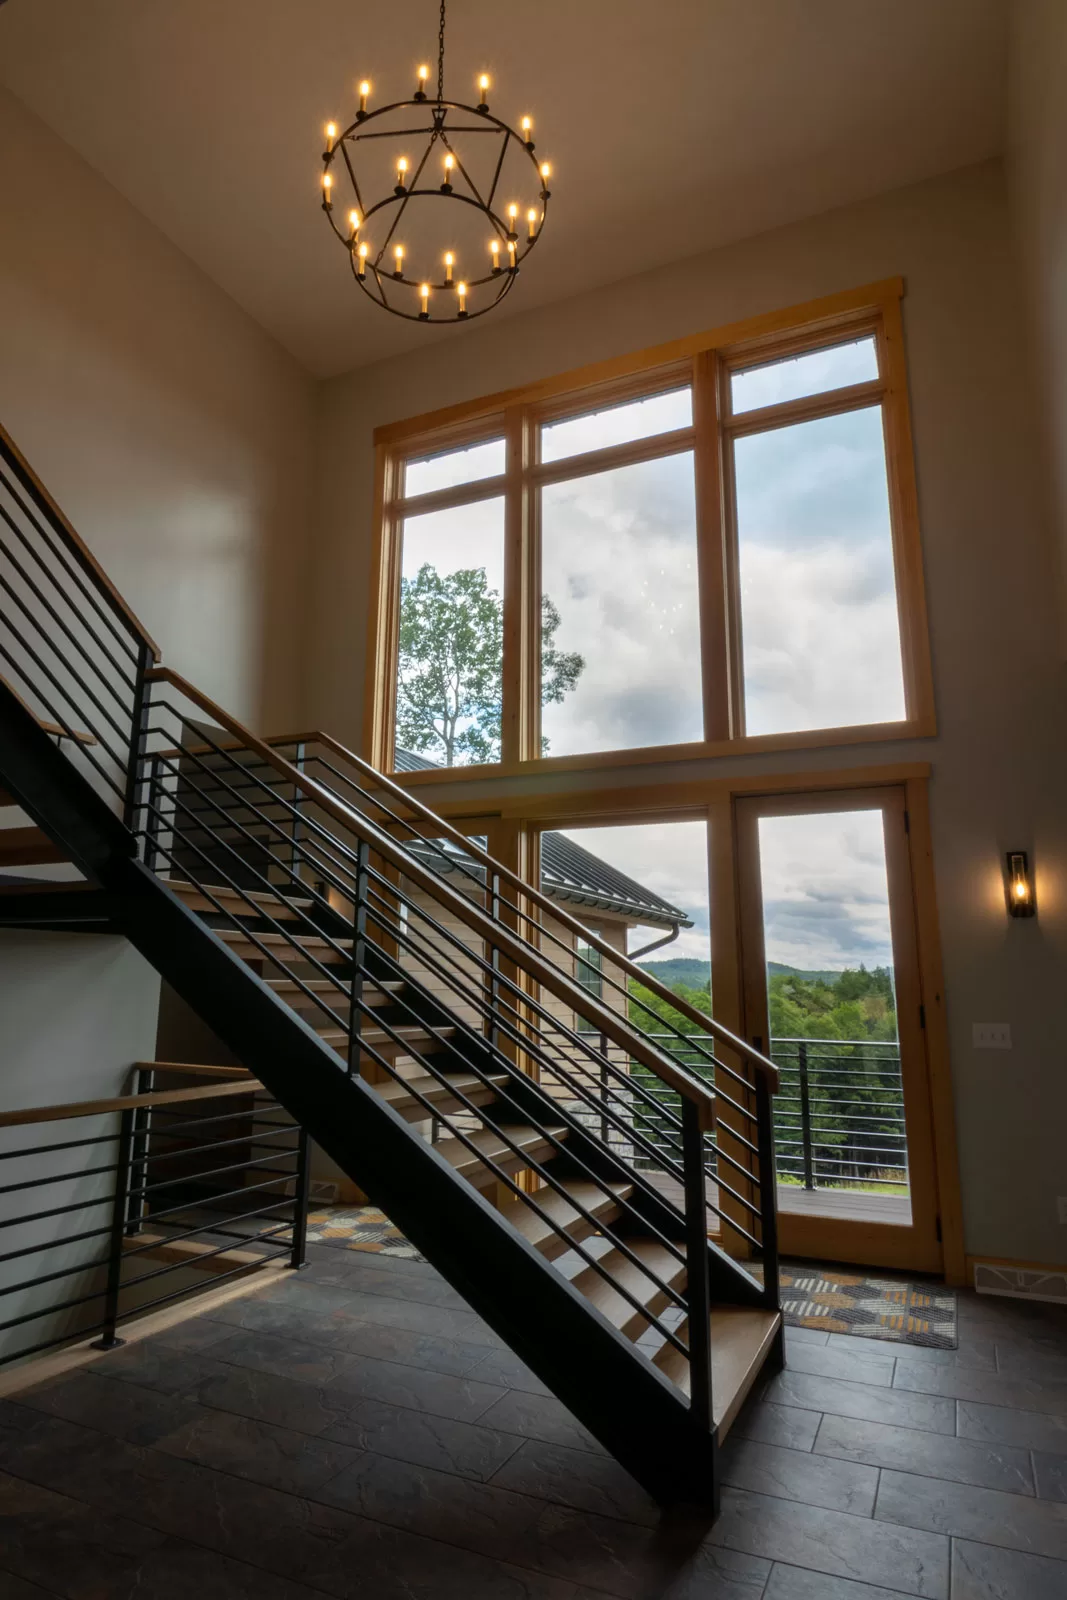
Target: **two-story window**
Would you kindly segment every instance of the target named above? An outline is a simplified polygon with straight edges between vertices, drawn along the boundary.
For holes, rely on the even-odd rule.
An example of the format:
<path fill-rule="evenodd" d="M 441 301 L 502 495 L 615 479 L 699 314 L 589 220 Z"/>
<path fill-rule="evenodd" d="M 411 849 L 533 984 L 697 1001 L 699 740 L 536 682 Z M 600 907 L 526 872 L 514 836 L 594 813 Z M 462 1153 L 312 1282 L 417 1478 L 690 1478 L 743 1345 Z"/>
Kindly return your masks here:
<path fill-rule="evenodd" d="M 719 754 L 732 750 L 836 743 L 930 733 L 934 727 L 899 308 L 899 281 L 839 297 L 835 311 L 805 320 L 804 308 L 635 357 L 629 371 L 572 375 L 467 408 L 467 415 L 380 430 L 380 574 L 370 666 L 371 759 L 393 771 L 398 748 L 440 767 L 491 767 L 509 771 Z"/>

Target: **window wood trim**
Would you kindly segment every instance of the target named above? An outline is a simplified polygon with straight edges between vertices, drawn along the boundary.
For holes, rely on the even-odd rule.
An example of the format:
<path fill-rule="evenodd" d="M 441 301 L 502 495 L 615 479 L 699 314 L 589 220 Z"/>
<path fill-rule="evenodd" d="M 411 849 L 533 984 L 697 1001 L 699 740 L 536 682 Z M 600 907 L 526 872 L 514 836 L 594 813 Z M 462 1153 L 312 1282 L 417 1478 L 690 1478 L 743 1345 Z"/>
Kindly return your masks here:
<path fill-rule="evenodd" d="M 396 663 L 399 635 L 400 540 L 403 517 L 499 497 L 505 500 L 505 556 L 503 704 L 500 762 L 392 775 L 411 788 L 501 778 L 520 778 L 798 749 L 814 749 L 932 736 L 936 726 L 900 304 L 905 285 L 899 277 L 725 326 L 376 430 L 375 539 L 368 624 L 363 749 L 369 762 L 392 774 L 395 742 Z M 740 611 L 729 441 L 733 436 L 876 404 L 882 406 L 906 716 L 901 721 L 748 736 L 744 733 Z M 539 487 L 692 450 L 697 516 L 697 577 L 705 738 L 687 743 L 541 757 L 538 672 L 540 616 Z M 834 343 L 849 333 L 872 333 L 878 339 L 879 375 L 875 380 L 735 415 L 728 409 L 731 370 Z M 541 465 L 536 459 L 539 426 L 670 389 L 692 382 L 693 426 Z M 506 464 L 504 475 L 408 498 L 399 496 L 404 461 L 504 436 Z"/>

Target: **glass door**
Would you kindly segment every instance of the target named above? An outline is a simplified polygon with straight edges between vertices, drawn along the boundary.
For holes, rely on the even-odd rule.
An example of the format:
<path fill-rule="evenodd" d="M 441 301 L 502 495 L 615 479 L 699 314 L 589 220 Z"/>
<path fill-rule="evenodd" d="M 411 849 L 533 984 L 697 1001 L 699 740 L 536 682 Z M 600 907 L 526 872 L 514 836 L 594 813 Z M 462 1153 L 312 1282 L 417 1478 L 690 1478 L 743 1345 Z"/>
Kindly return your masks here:
<path fill-rule="evenodd" d="M 941 1266 L 932 1139 L 904 790 L 888 788 L 819 794 L 745 798 L 737 803 L 744 1008 L 748 1035 L 778 1065 L 781 1086 L 775 1102 L 776 1163 L 782 1251 L 793 1256 L 934 1271 Z"/>

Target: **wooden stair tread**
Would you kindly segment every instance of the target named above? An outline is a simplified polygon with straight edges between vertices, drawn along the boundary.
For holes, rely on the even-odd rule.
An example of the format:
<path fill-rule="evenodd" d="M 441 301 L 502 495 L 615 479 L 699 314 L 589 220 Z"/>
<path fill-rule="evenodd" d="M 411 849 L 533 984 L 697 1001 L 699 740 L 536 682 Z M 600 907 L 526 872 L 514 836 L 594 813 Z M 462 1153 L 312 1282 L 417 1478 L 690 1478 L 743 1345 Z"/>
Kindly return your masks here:
<path fill-rule="evenodd" d="M 526 1125 L 512 1125 L 506 1129 L 510 1143 L 506 1143 L 497 1130 L 486 1128 L 473 1132 L 467 1136 L 474 1149 L 458 1138 L 446 1138 L 437 1144 L 436 1149 L 458 1172 L 479 1188 L 497 1181 L 495 1173 L 483 1163 L 488 1159 L 505 1171 L 513 1171 L 524 1166 L 524 1159 L 540 1159 L 555 1153 L 551 1138 L 564 1140 L 568 1130 L 563 1127 L 540 1128 Z"/>
<path fill-rule="evenodd" d="M 595 1268 L 589 1266 L 576 1275 L 571 1283 L 628 1338 L 635 1339 L 648 1327 L 648 1319 Z M 671 1303 L 668 1293 L 662 1289 L 638 1266 L 617 1250 L 611 1250 L 599 1260 L 614 1282 L 623 1284 L 650 1315 L 657 1315 Z M 634 1255 L 670 1288 L 682 1290 L 686 1282 L 685 1245 L 678 1246 L 682 1259 L 678 1260 L 666 1246 L 653 1240 L 636 1239 L 626 1241 Z"/>
<path fill-rule="evenodd" d="M 569 1182 L 562 1192 L 544 1186 L 530 1196 L 546 1215 L 542 1216 L 525 1201 L 514 1198 L 500 1207 L 501 1214 L 532 1246 L 549 1260 L 569 1250 L 572 1242 L 586 1238 L 596 1231 L 596 1222 L 608 1222 L 619 1213 L 621 1203 L 634 1191 L 631 1184 L 606 1185 L 602 1188 L 592 1182 Z M 592 1223 L 576 1209 L 576 1203 L 597 1220 Z M 562 1232 L 552 1226 L 553 1221 Z"/>
<path fill-rule="evenodd" d="M 292 993 L 301 999 L 303 990 L 309 990 L 314 993 L 331 992 L 340 993 L 348 991 L 349 983 L 338 983 L 333 980 L 311 978 L 300 981 L 295 979 L 271 978 L 264 981 L 277 993 L 283 995 Z M 403 982 L 390 980 L 363 986 L 363 998 L 368 1005 L 376 1006 L 385 1004 L 388 996 L 401 992 L 405 986 Z"/>
<path fill-rule="evenodd" d="M 36 826 L 22 826 L 0 830 L 0 866 L 27 866 L 60 863 L 70 861 L 67 853 Z"/>
<path fill-rule="evenodd" d="M 288 936 L 277 933 L 256 933 L 255 942 L 245 930 L 220 928 L 210 930 L 233 948 L 235 953 L 245 960 L 264 960 L 279 964 L 303 960 L 310 954 L 323 964 L 347 963 L 353 942 L 349 939 L 337 939 L 331 944 L 324 939 L 311 935 Z"/>
<path fill-rule="evenodd" d="M 711 1311 L 710 1330 L 712 1357 L 712 1404 L 714 1421 L 721 1443 L 759 1373 L 781 1323 L 781 1312 L 767 1308 L 717 1306 Z M 654 1363 L 687 1397 L 690 1392 L 690 1375 L 688 1358 L 668 1343 L 655 1355 Z M 688 1336 L 688 1324 L 684 1321 L 676 1331 L 684 1341 Z"/>
<path fill-rule="evenodd" d="M 164 884 L 178 895 L 190 908 L 210 913 L 217 908 L 212 901 L 219 902 L 228 908 L 235 908 L 238 914 L 254 915 L 253 906 L 270 907 L 270 915 L 276 919 L 293 920 L 302 912 L 314 908 L 315 902 L 309 899 L 293 898 L 264 891 L 246 891 L 227 886 L 201 885 L 184 880 L 163 879 Z"/>
<path fill-rule="evenodd" d="M 460 1094 L 475 1104 L 483 1104 L 495 1097 L 496 1089 L 506 1081 L 506 1074 L 495 1075 L 488 1084 L 473 1074 L 454 1074 L 440 1080 L 429 1075 L 403 1080 L 391 1080 L 374 1086 L 377 1093 L 402 1115 L 413 1121 L 425 1120 L 430 1114 L 416 1097 L 416 1093 L 431 1103 L 437 1111 L 463 1110 L 462 1104 L 456 1097 Z"/>

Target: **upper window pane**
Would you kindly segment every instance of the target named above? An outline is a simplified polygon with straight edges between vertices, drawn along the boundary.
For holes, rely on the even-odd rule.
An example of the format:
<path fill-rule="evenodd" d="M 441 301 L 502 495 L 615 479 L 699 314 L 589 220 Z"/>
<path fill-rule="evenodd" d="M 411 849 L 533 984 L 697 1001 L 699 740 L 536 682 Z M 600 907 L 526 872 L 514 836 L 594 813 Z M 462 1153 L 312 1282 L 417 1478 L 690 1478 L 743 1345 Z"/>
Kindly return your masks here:
<path fill-rule="evenodd" d="M 866 337 L 736 372 L 731 375 L 731 406 L 734 414 L 810 396 L 859 383 L 875 380 L 879 376 L 876 342 L 873 336 Z"/>
<path fill-rule="evenodd" d="M 872 407 L 741 437 L 734 442 L 746 732 L 751 735 L 896 721 L 906 716 L 881 408 Z"/>
<path fill-rule="evenodd" d="M 502 438 L 488 441 L 464 449 L 435 454 L 425 458 L 406 462 L 404 467 L 403 496 L 410 497 L 457 486 L 503 474 L 505 470 L 505 442 Z"/>
<path fill-rule="evenodd" d="M 695 741 L 703 737 L 697 582 L 693 454 L 686 453 L 544 487 L 542 491 L 542 753 L 551 756 Z"/>
<path fill-rule="evenodd" d="M 631 442 L 692 425 L 692 394 L 689 386 L 543 426 L 541 430 L 541 461 L 548 463 L 596 450 Z"/>
<path fill-rule="evenodd" d="M 396 725 L 396 770 L 411 770 L 427 763 L 449 767 L 500 761 L 503 623 L 504 499 L 496 498 L 467 506 L 405 518 L 403 527 Z"/>

